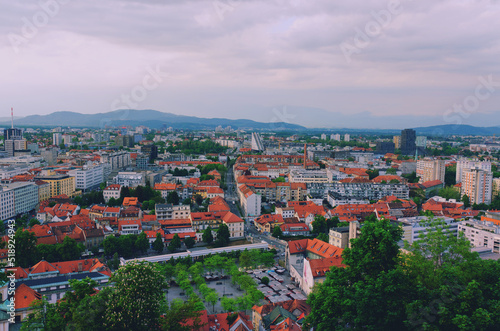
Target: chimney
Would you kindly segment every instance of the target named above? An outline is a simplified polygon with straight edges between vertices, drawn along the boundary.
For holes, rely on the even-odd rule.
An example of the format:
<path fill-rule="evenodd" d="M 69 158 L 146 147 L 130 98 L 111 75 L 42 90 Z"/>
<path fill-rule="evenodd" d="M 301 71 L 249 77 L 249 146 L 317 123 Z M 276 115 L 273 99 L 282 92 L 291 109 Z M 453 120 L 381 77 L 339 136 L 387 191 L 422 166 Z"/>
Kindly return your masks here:
<path fill-rule="evenodd" d="M 306 169 L 307 153 L 307 144 L 304 144 L 304 169 Z"/>

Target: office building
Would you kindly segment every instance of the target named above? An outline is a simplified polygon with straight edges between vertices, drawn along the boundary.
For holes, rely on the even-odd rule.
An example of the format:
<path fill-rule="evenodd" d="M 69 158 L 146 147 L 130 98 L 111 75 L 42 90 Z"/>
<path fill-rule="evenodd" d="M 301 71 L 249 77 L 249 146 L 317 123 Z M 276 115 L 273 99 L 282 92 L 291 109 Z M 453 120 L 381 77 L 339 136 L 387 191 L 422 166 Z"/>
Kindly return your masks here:
<path fill-rule="evenodd" d="M 406 129 L 401 131 L 401 153 L 404 155 L 408 155 L 412 156 L 415 155 L 416 149 L 416 134 L 415 130 L 411 129 Z"/>

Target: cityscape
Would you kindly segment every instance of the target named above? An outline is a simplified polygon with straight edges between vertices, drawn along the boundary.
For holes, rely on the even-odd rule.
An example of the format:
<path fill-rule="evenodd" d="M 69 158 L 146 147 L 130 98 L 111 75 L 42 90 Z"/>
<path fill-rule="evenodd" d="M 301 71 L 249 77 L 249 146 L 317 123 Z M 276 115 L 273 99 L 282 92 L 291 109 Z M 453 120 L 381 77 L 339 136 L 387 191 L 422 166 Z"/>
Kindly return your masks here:
<path fill-rule="evenodd" d="M 160 330 L 183 331 L 418 330 L 500 330 L 500 132 L 498 102 L 499 3 L 495 1 L 405 1 L 341 2 L 289 0 L 188 0 L 177 3 L 132 0 L 86 1 L 45 0 L 34 4 L 14 3 L 7 6 L 0 52 L 4 79 L 0 126 L 0 330 Z"/>

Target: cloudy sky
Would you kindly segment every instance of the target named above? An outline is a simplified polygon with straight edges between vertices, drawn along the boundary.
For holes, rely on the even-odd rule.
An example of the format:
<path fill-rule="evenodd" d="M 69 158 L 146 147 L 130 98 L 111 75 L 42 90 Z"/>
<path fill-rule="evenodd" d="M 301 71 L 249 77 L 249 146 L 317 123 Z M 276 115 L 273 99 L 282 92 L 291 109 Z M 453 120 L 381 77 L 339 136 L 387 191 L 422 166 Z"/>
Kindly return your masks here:
<path fill-rule="evenodd" d="M 140 0 L 42 0 L 37 1 L 3 1 L 0 24 L 0 101 L 1 117 L 8 116 L 12 105 L 17 116 L 65 111 L 99 113 L 121 108 L 152 109 L 179 114 L 207 117 L 245 118 L 266 122 L 283 120 L 314 127 L 354 127 L 358 121 L 360 127 L 390 127 L 456 123 L 497 126 L 489 120 L 500 108 L 500 0 L 403 0 L 399 1 L 359 0 Z"/>

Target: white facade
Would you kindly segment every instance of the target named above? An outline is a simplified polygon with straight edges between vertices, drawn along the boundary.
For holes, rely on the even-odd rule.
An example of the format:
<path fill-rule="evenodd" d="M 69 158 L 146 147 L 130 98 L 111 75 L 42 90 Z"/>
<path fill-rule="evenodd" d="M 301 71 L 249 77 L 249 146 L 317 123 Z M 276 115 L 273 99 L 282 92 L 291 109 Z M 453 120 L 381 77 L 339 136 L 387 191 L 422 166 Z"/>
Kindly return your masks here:
<path fill-rule="evenodd" d="M 59 146 L 63 141 L 62 138 L 62 133 L 58 132 L 54 133 L 53 134 L 53 145 Z"/>
<path fill-rule="evenodd" d="M 112 171 L 114 170 L 123 168 L 131 165 L 130 153 L 126 152 L 118 152 L 114 153 L 110 153 L 112 154 L 104 153 L 101 157 L 101 163 L 106 163 L 110 165 Z"/>
<path fill-rule="evenodd" d="M 68 172 L 69 175 L 75 177 L 76 188 L 81 190 L 86 191 L 92 190 L 98 188 L 100 184 L 104 181 L 104 174 L 102 165 L 98 164 L 99 165 L 85 165 L 82 169 L 78 169 L 72 170 Z"/>
<path fill-rule="evenodd" d="M 496 225 L 492 222 L 484 221 L 469 220 L 463 221 L 458 225 L 458 230 L 464 233 L 465 237 L 469 240 L 474 247 L 486 247 L 491 249 L 493 253 L 500 253 L 500 226 Z"/>
<path fill-rule="evenodd" d="M 144 185 L 144 178 L 142 174 L 141 173 L 131 172 L 119 172 L 115 178 L 114 177 L 113 182 L 114 184 L 118 184 L 125 187 L 135 187 L 140 185 Z"/>
<path fill-rule="evenodd" d="M 445 161 L 436 159 L 435 160 L 429 159 L 426 159 L 417 161 L 417 167 L 416 174 L 420 177 L 419 182 L 422 183 L 430 181 L 439 180 L 444 183 L 445 177 Z"/>
<path fill-rule="evenodd" d="M 0 187 L 0 218 L 1 220 L 5 220 L 13 217 L 16 215 L 15 213 L 14 192 L 11 190 L 4 190 L 3 187 Z"/>
<path fill-rule="evenodd" d="M 13 203 L 14 215 L 25 213 L 35 209 L 39 201 L 38 196 L 38 187 L 35 183 L 29 182 L 15 182 L 3 186 L 3 192 L 11 191 L 13 194 Z"/>
<path fill-rule="evenodd" d="M 456 168 L 456 182 L 458 183 L 462 182 L 462 178 L 464 173 L 469 170 L 474 168 L 486 171 L 491 172 L 491 162 L 487 161 L 470 160 L 466 159 L 462 159 L 457 161 Z"/>
<path fill-rule="evenodd" d="M 329 181 L 326 170 L 312 170 L 300 169 L 290 170 L 289 177 L 290 183 L 326 183 Z"/>
<path fill-rule="evenodd" d="M 117 184 L 115 185 L 111 185 L 105 188 L 105 190 L 103 190 L 103 196 L 106 203 L 112 198 L 117 199 L 121 198 L 120 197 L 121 190 L 121 186 Z"/>
<path fill-rule="evenodd" d="M 346 142 L 350 142 L 350 134 L 345 134 L 344 137 L 344 141 Z"/>
<path fill-rule="evenodd" d="M 426 223 L 429 221 L 429 217 L 425 216 L 419 216 L 415 217 L 401 218 L 397 221 L 403 223 L 403 239 L 408 241 L 410 244 L 420 239 L 421 235 L 425 235 L 429 233 L 429 227 Z M 444 221 L 444 222 L 448 228 L 445 232 L 450 236 L 458 236 L 458 227 L 459 223 L 455 222 L 453 218 L 445 217 L 439 217 L 439 220 Z"/>

